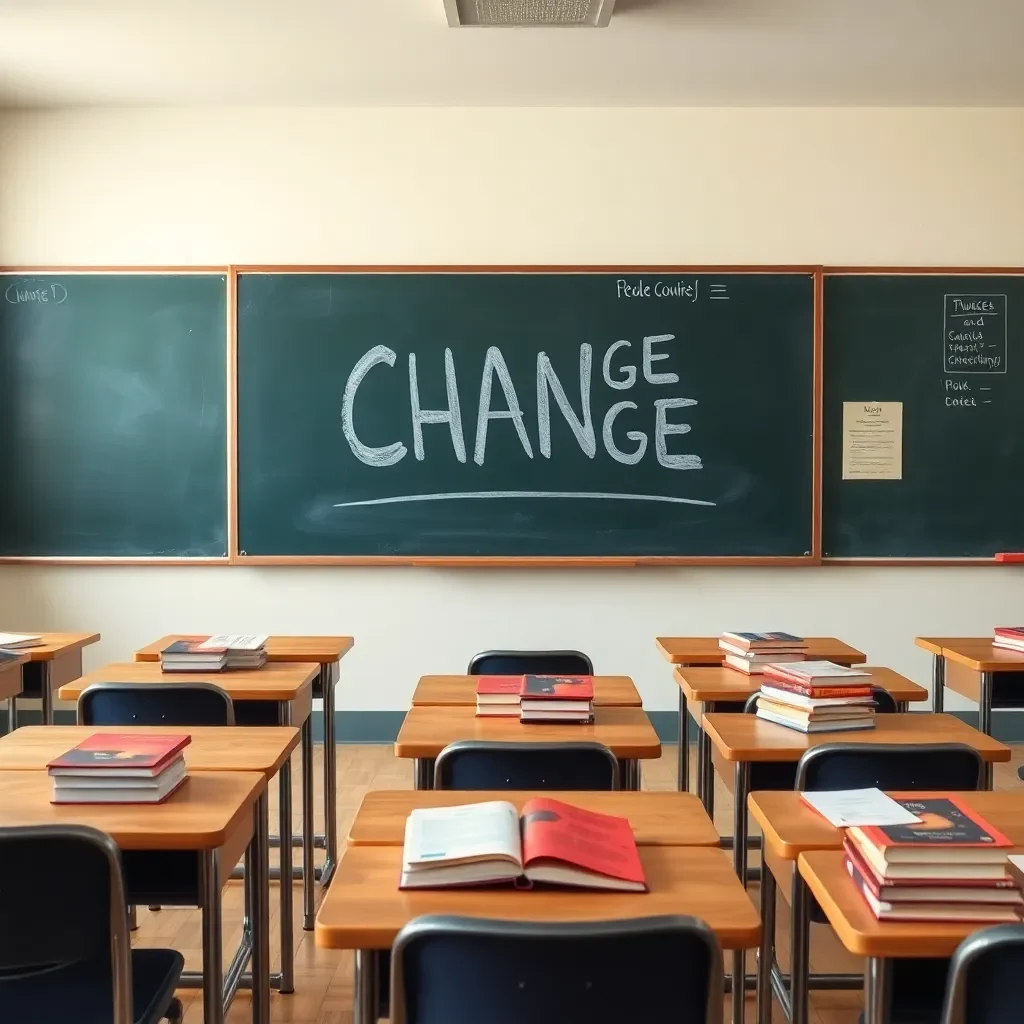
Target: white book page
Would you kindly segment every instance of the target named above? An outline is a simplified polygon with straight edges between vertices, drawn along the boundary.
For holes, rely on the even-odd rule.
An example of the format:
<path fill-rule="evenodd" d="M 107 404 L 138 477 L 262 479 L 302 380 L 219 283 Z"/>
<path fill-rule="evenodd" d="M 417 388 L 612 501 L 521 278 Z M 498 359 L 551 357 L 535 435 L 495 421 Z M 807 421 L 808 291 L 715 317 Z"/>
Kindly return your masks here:
<path fill-rule="evenodd" d="M 264 635 L 222 635 L 210 636 L 212 637 L 197 646 L 198 650 L 222 648 L 237 650 L 257 650 L 267 642 L 268 637 Z"/>
<path fill-rule="evenodd" d="M 420 865 L 449 864 L 498 857 L 512 860 L 521 865 L 521 841 L 519 815 L 514 805 L 503 800 L 450 807 L 416 809 L 411 812 L 406 823 L 403 857 L 405 867 Z"/>
<path fill-rule="evenodd" d="M 814 792 L 802 792 L 801 798 L 836 827 L 904 825 L 917 823 L 921 820 L 877 788 L 866 789 Z"/>
<path fill-rule="evenodd" d="M 35 644 L 42 640 L 41 635 L 13 633 L 0 633 L 0 648 L 11 645 L 22 644 Z"/>

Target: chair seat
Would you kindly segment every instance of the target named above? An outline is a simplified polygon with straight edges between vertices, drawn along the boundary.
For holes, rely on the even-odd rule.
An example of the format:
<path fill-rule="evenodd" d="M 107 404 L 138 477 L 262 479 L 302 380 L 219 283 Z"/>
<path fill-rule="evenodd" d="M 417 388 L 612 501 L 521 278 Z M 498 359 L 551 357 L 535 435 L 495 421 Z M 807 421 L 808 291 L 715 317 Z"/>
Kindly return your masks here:
<path fill-rule="evenodd" d="M 16 1022 L 38 1021 L 42 1022 L 73 1021 L 77 1024 L 109 1024 L 113 1017 L 113 999 L 109 962 L 105 959 L 95 962 L 82 962 L 41 971 L 26 977 L 0 979 L 0 1020 Z M 157 1024 L 164 1016 L 172 1000 L 184 966 L 184 958 L 177 951 L 166 949 L 134 949 L 131 954 L 134 1024 Z"/>

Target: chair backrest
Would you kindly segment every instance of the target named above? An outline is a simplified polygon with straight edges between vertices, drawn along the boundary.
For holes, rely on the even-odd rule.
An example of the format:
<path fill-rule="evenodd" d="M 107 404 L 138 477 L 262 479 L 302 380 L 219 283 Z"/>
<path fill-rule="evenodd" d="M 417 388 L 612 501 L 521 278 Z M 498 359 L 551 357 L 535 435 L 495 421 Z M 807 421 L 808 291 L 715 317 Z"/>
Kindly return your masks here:
<path fill-rule="evenodd" d="M 441 751 L 435 762 L 434 789 L 463 790 L 616 790 L 620 788 L 619 766 L 613 752 L 603 745 L 595 742 L 529 743 L 464 740 L 454 742 Z"/>
<path fill-rule="evenodd" d="M 477 653 L 470 661 L 468 671 L 469 675 L 594 675 L 592 660 L 584 653 L 572 650 L 530 651 L 504 650 L 493 650 Z"/>
<path fill-rule="evenodd" d="M 1024 924 L 1009 924 L 976 931 L 960 944 L 951 960 L 941 1020 L 941 1024 L 1017 1024 L 1021 1019 L 1020 979 L 1024 973 Z"/>
<path fill-rule="evenodd" d="M 58 965 L 88 962 L 100 971 L 105 964 L 110 971 L 114 1013 L 113 1024 L 130 1024 L 132 1018 L 130 947 L 124 886 L 118 848 L 109 836 L 93 828 L 73 825 L 0 828 L 0 886 L 0 976 L 15 977 L 42 974 Z"/>
<path fill-rule="evenodd" d="M 804 753 L 797 766 L 795 789 L 803 791 L 866 788 L 874 787 L 891 790 L 947 790 L 972 791 L 980 788 L 983 772 L 983 760 L 974 748 L 961 744 L 870 744 L 851 742 L 836 742 L 814 747 Z"/>
<path fill-rule="evenodd" d="M 893 714 L 898 712 L 896 701 L 888 691 L 881 687 L 872 686 L 872 698 L 875 703 L 875 712 L 882 714 Z M 757 701 L 759 694 L 755 692 L 746 701 L 744 705 L 744 712 L 749 713 L 756 712 L 757 706 Z"/>
<path fill-rule="evenodd" d="M 531 923 L 439 916 L 417 918 L 401 930 L 393 946 L 391 1005 L 393 1024 L 561 1024 L 578 1021 L 590 1024 L 664 1024 L 685 1019 L 693 1024 L 720 1024 L 723 1016 L 723 973 L 721 949 L 707 924 L 690 917 L 669 916 L 567 924 Z"/>
<path fill-rule="evenodd" d="M 180 683 L 117 683 L 95 683 L 80 694 L 78 705 L 78 722 L 82 725 L 205 726 L 235 725 L 233 702 L 226 692 L 214 684 L 202 682 Z"/>

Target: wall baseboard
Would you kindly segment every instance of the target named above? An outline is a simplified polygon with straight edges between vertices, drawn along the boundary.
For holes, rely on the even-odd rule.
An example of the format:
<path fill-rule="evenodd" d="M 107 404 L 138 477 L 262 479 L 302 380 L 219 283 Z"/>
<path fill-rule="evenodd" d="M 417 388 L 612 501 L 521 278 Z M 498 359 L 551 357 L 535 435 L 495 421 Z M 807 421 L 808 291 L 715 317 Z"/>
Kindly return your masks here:
<path fill-rule="evenodd" d="M 395 741 L 405 713 L 401 711 L 335 711 L 335 730 L 337 742 L 344 744 L 389 744 Z M 1001 742 L 1010 743 L 1024 742 L 1024 715 L 1013 711 L 995 711 L 993 715 L 993 736 Z M 676 743 L 678 735 L 678 713 L 673 711 L 650 711 L 648 715 L 661 741 L 665 743 Z M 19 723 L 23 725 L 40 724 L 40 713 L 36 708 L 19 710 Z M 313 711 L 314 740 L 319 743 L 323 741 L 323 716 L 321 711 Z M 979 714 L 975 711 L 953 711 L 949 712 L 973 727 L 977 727 Z M 62 709 L 55 712 L 55 724 L 75 724 L 75 711 Z M 5 711 L 0 714 L 0 732 L 7 732 L 7 716 Z M 689 740 L 696 740 L 696 726 L 691 718 L 689 722 Z"/>

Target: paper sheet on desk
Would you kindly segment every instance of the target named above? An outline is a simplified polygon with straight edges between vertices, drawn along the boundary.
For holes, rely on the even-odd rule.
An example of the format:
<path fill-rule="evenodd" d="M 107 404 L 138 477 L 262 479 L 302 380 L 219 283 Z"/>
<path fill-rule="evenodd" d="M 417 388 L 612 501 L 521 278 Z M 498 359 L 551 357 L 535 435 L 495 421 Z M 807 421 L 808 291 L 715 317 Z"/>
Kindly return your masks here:
<path fill-rule="evenodd" d="M 874 825 L 882 826 L 918 823 L 920 819 L 877 788 L 814 792 L 801 792 L 802 799 L 837 828 Z"/>

